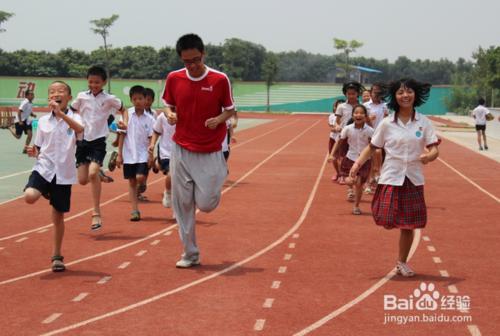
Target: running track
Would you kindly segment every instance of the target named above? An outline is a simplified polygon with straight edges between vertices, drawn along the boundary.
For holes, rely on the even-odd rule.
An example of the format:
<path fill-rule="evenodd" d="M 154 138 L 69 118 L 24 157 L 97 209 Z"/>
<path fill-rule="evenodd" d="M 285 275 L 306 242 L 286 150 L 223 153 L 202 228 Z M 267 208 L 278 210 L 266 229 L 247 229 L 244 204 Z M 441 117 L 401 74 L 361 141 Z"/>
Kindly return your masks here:
<path fill-rule="evenodd" d="M 104 230 L 92 234 L 89 229 L 89 189 L 75 186 L 63 249 L 68 271 L 54 275 L 48 270 L 51 245 L 50 212 L 46 203 L 28 206 L 17 200 L 0 205 L 3 220 L 0 229 L 0 329 L 2 335 L 76 334 L 81 335 L 301 335 L 486 335 L 495 333 L 499 320 L 500 295 L 498 261 L 500 257 L 498 215 L 500 208 L 500 180 L 497 163 L 446 140 L 442 142 L 440 159 L 426 168 L 426 197 L 429 208 L 429 227 L 418 233 L 411 264 L 420 275 L 411 279 L 393 278 L 398 232 L 375 228 L 370 215 L 367 195 L 362 205 L 365 215 L 357 217 L 350 215 L 351 205 L 345 201 L 345 188 L 331 183 L 332 167 L 325 162 L 327 127 L 325 116 L 261 116 L 275 121 L 236 133 L 239 142 L 234 145 L 230 160 L 230 175 L 225 187 L 221 206 L 212 214 L 198 214 L 198 238 L 201 249 L 202 266 L 186 270 L 175 269 L 174 264 L 182 250 L 171 211 L 160 206 L 163 183 L 160 175 L 151 174 L 147 193 L 151 201 L 140 205 L 144 220 L 138 223 L 130 223 L 126 184 L 118 171 L 114 173 L 115 183 L 102 189 Z M 471 320 L 458 323 L 417 323 L 406 325 L 384 324 L 383 296 L 391 293 L 400 298 L 408 297 L 421 282 L 433 283 L 441 295 L 467 295 L 472 299 L 470 312 L 447 311 L 445 315 L 469 316 Z"/>

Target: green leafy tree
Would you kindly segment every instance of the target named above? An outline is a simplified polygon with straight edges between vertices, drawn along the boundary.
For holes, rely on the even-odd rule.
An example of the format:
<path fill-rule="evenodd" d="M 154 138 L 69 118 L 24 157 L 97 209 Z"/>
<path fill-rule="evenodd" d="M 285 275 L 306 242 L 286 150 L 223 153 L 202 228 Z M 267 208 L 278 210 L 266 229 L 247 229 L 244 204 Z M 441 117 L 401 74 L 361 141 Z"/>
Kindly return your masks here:
<path fill-rule="evenodd" d="M 221 65 L 222 69 L 228 76 L 234 80 L 240 80 L 253 81 L 260 80 L 261 67 L 265 56 L 266 51 L 263 46 L 250 42 L 235 38 L 231 38 L 226 40 L 223 46 L 223 62 Z"/>
<path fill-rule="evenodd" d="M 5 22 L 11 17 L 14 16 L 14 13 L 11 13 L 3 11 L 0 10 L 0 33 L 6 31 L 5 29 L 1 28 L 1 25 Z"/>
<path fill-rule="evenodd" d="M 91 20 L 90 23 L 94 25 L 91 29 L 94 33 L 99 35 L 103 38 L 105 54 L 107 73 L 108 71 L 108 91 L 111 92 L 111 82 L 109 66 L 110 61 L 108 50 L 107 37 L 109 34 L 109 29 L 119 17 L 118 15 L 114 14 L 111 17 Z"/>
<path fill-rule="evenodd" d="M 266 56 L 262 65 L 262 71 L 261 78 L 265 81 L 266 85 L 267 97 L 267 107 L 266 109 L 268 113 L 270 110 L 270 91 L 271 87 L 275 82 L 278 71 L 278 63 L 277 58 L 275 54 L 268 52 Z"/>
<path fill-rule="evenodd" d="M 350 69 L 349 60 L 349 55 L 357 50 L 363 46 L 363 43 L 356 40 L 353 40 L 349 41 L 336 38 L 333 39 L 334 43 L 334 48 L 343 52 L 345 56 L 345 61 L 344 68 L 345 66 L 346 79 L 349 79 L 349 67 Z"/>
<path fill-rule="evenodd" d="M 496 100 L 496 93 L 500 88 L 500 46 L 492 46 L 487 49 L 479 48 L 478 51 L 473 54 L 473 58 L 476 62 L 473 73 L 473 80 L 481 96 L 485 97 L 488 105 L 493 106 Z"/>

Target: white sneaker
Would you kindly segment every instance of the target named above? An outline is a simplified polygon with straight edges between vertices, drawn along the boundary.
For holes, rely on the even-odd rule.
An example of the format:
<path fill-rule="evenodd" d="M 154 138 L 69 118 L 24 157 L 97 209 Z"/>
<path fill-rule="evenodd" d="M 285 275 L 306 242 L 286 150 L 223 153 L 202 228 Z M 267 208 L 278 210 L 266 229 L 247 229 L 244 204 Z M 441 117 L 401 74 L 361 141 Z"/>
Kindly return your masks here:
<path fill-rule="evenodd" d="M 396 267 L 397 273 L 402 275 L 404 277 L 413 277 L 415 274 L 415 272 L 410 268 L 408 264 L 400 261 L 398 261 Z"/>
<path fill-rule="evenodd" d="M 176 263 L 176 267 L 179 268 L 188 268 L 194 266 L 200 265 L 199 257 L 194 260 L 187 259 L 183 258 L 182 258 Z"/>
<path fill-rule="evenodd" d="M 171 195 L 165 191 L 164 192 L 162 201 L 162 205 L 166 208 L 170 208 L 171 206 Z"/>

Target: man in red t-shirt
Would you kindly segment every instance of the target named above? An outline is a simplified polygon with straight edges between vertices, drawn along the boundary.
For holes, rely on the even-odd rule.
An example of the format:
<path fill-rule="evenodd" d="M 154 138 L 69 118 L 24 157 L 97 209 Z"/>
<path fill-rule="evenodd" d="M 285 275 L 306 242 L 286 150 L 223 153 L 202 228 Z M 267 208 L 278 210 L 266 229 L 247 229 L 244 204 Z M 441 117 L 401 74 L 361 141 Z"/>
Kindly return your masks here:
<path fill-rule="evenodd" d="M 170 72 L 167 77 L 165 88 L 162 98 L 167 107 L 166 115 L 169 123 L 176 126 L 170 166 L 172 177 L 172 205 L 179 227 L 179 233 L 184 249 L 181 259 L 176 263 L 176 267 L 185 268 L 200 264 L 199 250 L 196 243 L 195 226 L 195 212 L 197 208 L 205 212 L 210 212 L 216 208 L 220 200 L 222 186 L 227 175 L 227 167 L 221 149 L 222 142 L 226 135 L 225 121 L 236 113 L 229 79 L 224 73 L 211 69 L 204 64 L 204 44 L 200 37 L 194 34 L 188 34 L 179 38 L 176 45 L 176 50 L 186 68 Z"/>

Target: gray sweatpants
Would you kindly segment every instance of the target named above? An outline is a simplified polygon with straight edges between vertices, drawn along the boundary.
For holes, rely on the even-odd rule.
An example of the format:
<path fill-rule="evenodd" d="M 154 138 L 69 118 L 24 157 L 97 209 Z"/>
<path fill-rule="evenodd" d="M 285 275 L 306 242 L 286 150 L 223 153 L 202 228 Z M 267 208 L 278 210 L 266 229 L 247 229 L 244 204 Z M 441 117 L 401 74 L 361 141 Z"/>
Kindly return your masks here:
<path fill-rule="evenodd" d="M 184 247 L 183 259 L 196 260 L 199 256 L 199 250 L 196 242 L 195 225 L 195 212 L 197 208 L 204 212 L 209 212 L 215 209 L 219 205 L 221 194 L 221 190 L 227 174 L 227 166 L 221 151 L 209 153 L 198 153 L 187 150 L 177 144 L 174 144 L 171 155 L 170 168 L 172 183 L 172 204 L 179 227 L 179 234 Z"/>

